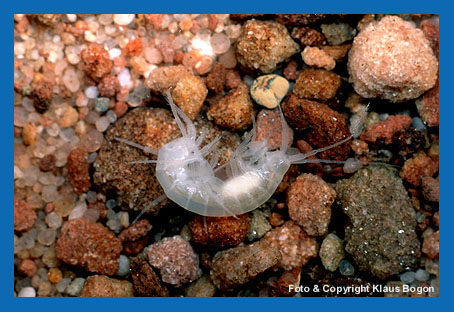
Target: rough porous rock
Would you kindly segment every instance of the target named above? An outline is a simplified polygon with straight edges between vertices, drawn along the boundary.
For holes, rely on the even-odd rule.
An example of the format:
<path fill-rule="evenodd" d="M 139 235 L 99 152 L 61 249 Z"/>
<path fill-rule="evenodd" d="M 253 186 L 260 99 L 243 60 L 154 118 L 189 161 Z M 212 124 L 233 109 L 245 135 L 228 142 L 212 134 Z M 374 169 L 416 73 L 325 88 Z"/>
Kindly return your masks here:
<path fill-rule="evenodd" d="M 194 251 L 189 243 L 177 234 L 176 236 L 165 238 L 147 247 L 146 253 L 150 264 L 159 270 L 162 278 L 162 281 L 173 285 L 176 287 L 180 287 L 184 284 L 196 280 L 199 276 L 199 256 Z"/>
<path fill-rule="evenodd" d="M 158 276 L 153 270 L 147 262 L 147 261 L 139 257 L 131 258 L 130 271 L 131 269 L 131 276 L 133 287 L 134 295 L 141 297 L 166 297 L 170 295 L 166 286 L 162 285 Z"/>
<path fill-rule="evenodd" d="M 37 112 L 42 113 L 44 113 L 49 107 L 50 106 L 53 95 L 53 87 L 54 87 L 52 83 L 47 81 L 40 81 L 35 88 L 33 94 L 34 96 L 33 101 L 34 99 L 33 104 Z"/>
<path fill-rule="evenodd" d="M 374 123 L 366 128 L 360 136 L 360 140 L 372 143 L 391 144 L 393 143 L 394 135 L 398 132 L 409 127 L 411 125 L 412 121 L 411 117 L 407 115 L 393 115 L 395 116 L 390 116 L 385 120 Z"/>
<path fill-rule="evenodd" d="M 36 220 L 37 216 L 35 212 L 28 203 L 20 199 L 14 199 L 14 231 L 25 231 L 31 228 Z"/>
<path fill-rule="evenodd" d="M 434 127 L 439 126 L 439 86 L 437 81 L 436 86 L 423 95 L 421 99 L 416 100 L 416 106 L 419 114 L 424 122 L 430 127 Z"/>
<path fill-rule="evenodd" d="M 219 93 L 223 90 L 226 83 L 226 76 L 227 72 L 225 68 L 222 64 L 218 63 L 216 63 L 212 68 L 206 79 L 206 84 L 207 88 L 215 93 Z"/>
<path fill-rule="evenodd" d="M 432 158 L 428 156 L 422 151 L 420 151 L 411 158 L 406 161 L 405 162 L 400 172 L 400 176 L 406 181 L 415 186 L 420 186 L 422 177 L 426 176 L 431 177 L 438 171 L 438 162 L 433 160 Z"/>
<path fill-rule="evenodd" d="M 258 70 L 263 73 L 269 73 L 275 70 L 278 64 L 288 59 L 294 54 L 298 52 L 299 48 L 298 44 L 293 41 L 285 27 L 278 23 L 271 21 L 265 21 L 249 20 L 243 25 L 241 34 L 237 41 L 236 50 L 236 56 L 239 63 L 250 70 Z"/>
<path fill-rule="evenodd" d="M 367 168 L 361 169 L 348 180 L 340 180 L 335 186 L 338 201 L 343 211 L 350 218 L 351 224 L 346 225 L 345 232 L 346 250 L 353 258 L 355 262 L 361 270 L 369 272 L 377 278 L 383 279 L 406 270 L 416 268 L 420 254 L 420 243 L 415 232 L 416 222 L 415 212 L 404 186 L 395 169 L 384 166 L 369 165 Z"/>
<path fill-rule="evenodd" d="M 439 231 L 435 232 L 429 236 L 425 237 L 422 246 L 422 252 L 430 258 L 433 259 L 437 257 L 439 253 Z"/>
<path fill-rule="evenodd" d="M 325 14 L 277 14 L 276 21 L 288 27 L 294 26 L 307 25 L 324 19 L 328 16 Z"/>
<path fill-rule="evenodd" d="M 422 177 L 421 182 L 422 193 L 425 199 L 432 202 L 439 202 L 439 182 L 438 180 L 428 176 L 424 176 L 426 177 Z"/>
<path fill-rule="evenodd" d="M 321 70 L 313 69 L 308 69 L 301 72 L 301 73 L 296 81 L 292 92 L 300 98 L 305 99 L 313 99 L 322 101 L 326 101 L 334 97 L 342 83 L 340 76 L 330 71 L 319 69 Z"/>
<path fill-rule="evenodd" d="M 301 174 L 289 187 L 287 191 L 287 204 L 290 218 L 303 228 L 310 236 L 322 236 L 328 233 L 328 227 L 331 217 L 331 207 L 336 197 L 336 192 L 325 182 L 320 177 L 310 174 Z"/>
<path fill-rule="evenodd" d="M 295 288 L 296 285 L 300 285 L 301 275 L 301 268 L 295 268 L 293 269 L 284 271 L 277 281 L 274 284 L 274 289 L 277 295 L 282 296 L 291 296 L 295 294 L 296 293 Z M 291 284 L 294 287 L 290 287 Z"/>
<path fill-rule="evenodd" d="M 120 85 L 119 81 L 117 77 L 113 75 L 109 75 L 104 77 L 98 85 L 98 87 L 99 95 L 103 97 L 113 97 L 120 89 Z"/>
<path fill-rule="evenodd" d="M 77 148 L 70 152 L 67 161 L 66 168 L 68 172 L 67 177 L 73 188 L 76 193 L 81 194 L 87 192 L 90 188 L 91 184 L 89 171 L 90 165 L 87 161 L 88 157 L 88 153 L 83 149 Z"/>
<path fill-rule="evenodd" d="M 204 83 L 200 77 L 194 76 L 184 76 L 177 82 L 171 94 L 174 102 L 191 120 L 194 120 L 201 108 L 206 98 L 208 91 Z"/>
<path fill-rule="evenodd" d="M 101 46 L 93 43 L 88 46 L 88 47 L 81 51 L 81 58 L 83 62 L 83 68 L 87 75 L 96 81 L 101 81 L 103 77 L 104 77 L 110 73 L 113 67 L 113 64 L 109 57 L 109 53 Z"/>
<path fill-rule="evenodd" d="M 313 101 L 302 99 L 291 93 L 284 101 L 282 107 L 283 112 L 289 125 L 298 130 L 307 130 L 306 140 L 312 146 L 318 148 L 325 147 L 336 143 L 350 136 L 350 131 L 345 120 L 340 113 L 333 110 L 326 105 Z M 321 159 L 331 159 L 344 160 L 347 158 L 351 148 L 349 143 L 347 142 L 328 150 L 320 153 L 316 156 Z"/>
<path fill-rule="evenodd" d="M 52 171 L 56 170 L 56 156 L 53 154 L 49 154 L 40 159 L 39 164 L 40 170 L 44 172 L 54 172 Z"/>
<path fill-rule="evenodd" d="M 250 219 L 247 213 L 233 217 L 204 217 L 197 214 L 189 224 L 189 229 L 195 242 L 204 245 L 220 247 L 235 246 L 242 242 L 248 234 L 250 225 Z"/>
<path fill-rule="evenodd" d="M 352 48 L 349 53 L 348 68 L 355 91 L 363 97 L 368 98 L 379 97 L 395 103 L 417 98 L 423 93 L 433 87 L 436 83 L 438 70 L 438 62 L 432 50 L 428 41 L 421 30 L 415 28 L 411 23 L 407 22 L 396 16 L 386 16 L 378 22 L 372 22 L 355 37 Z"/>
<path fill-rule="evenodd" d="M 265 109 L 260 111 L 257 115 L 256 126 L 256 141 L 266 141 L 270 150 L 274 150 L 280 148 L 282 144 L 283 129 L 283 125 L 281 119 L 281 113 L 277 110 L 269 110 Z M 287 144 L 286 148 L 290 147 L 293 141 L 293 130 L 285 123 L 285 129 L 287 129 Z"/>
<path fill-rule="evenodd" d="M 133 288 L 131 282 L 125 280 L 121 280 L 110 278 L 104 275 L 94 275 L 88 277 L 85 282 L 79 297 L 133 297 Z"/>
<path fill-rule="evenodd" d="M 333 58 L 336 62 L 339 61 L 343 60 L 346 56 L 352 45 L 350 44 L 342 44 L 344 45 L 326 46 L 322 46 L 321 48 L 325 53 Z"/>
<path fill-rule="evenodd" d="M 37 267 L 34 261 L 29 259 L 26 259 L 22 260 L 18 268 L 21 273 L 27 275 L 28 277 L 32 277 L 36 274 L 37 270 Z"/>
<path fill-rule="evenodd" d="M 57 259 L 58 259 L 68 264 L 80 267 L 90 272 L 109 275 L 113 275 L 117 272 L 119 267 L 118 260 L 122 247 L 121 243 L 112 232 L 100 224 L 94 223 L 82 218 L 65 222 L 57 239 L 55 251 Z"/>
<path fill-rule="evenodd" d="M 217 125 L 228 128 L 233 131 L 240 131 L 244 130 L 250 126 L 252 122 L 251 117 L 254 113 L 253 105 L 249 94 L 249 90 L 246 84 L 242 83 L 239 87 L 230 91 L 227 95 L 221 98 L 210 106 L 207 113 L 208 120 L 213 120 Z"/>
<path fill-rule="evenodd" d="M 420 150 L 424 149 L 426 145 L 426 139 L 424 133 L 413 128 L 408 129 L 403 129 L 395 133 L 393 141 L 398 151 L 398 154 L 404 158 L 405 160 L 411 157 L 415 153 Z"/>
<path fill-rule="evenodd" d="M 327 70 L 333 70 L 336 65 L 336 63 L 333 57 L 325 53 L 325 51 L 316 47 L 311 47 L 307 46 L 301 53 L 302 58 L 305 64 L 319 68 L 323 68 Z"/>
<path fill-rule="evenodd" d="M 300 267 L 307 263 L 309 259 L 317 256 L 318 250 L 318 245 L 316 239 L 310 236 L 299 226 L 292 221 L 287 221 L 280 227 L 274 229 L 266 234 L 262 241 L 268 245 L 277 248 L 280 252 L 282 256 L 278 263 L 278 266 L 286 270 Z"/>
<path fill-rule="evenodd" d="M 319 253 L 323 266 L 328 270 L 332 272 L 336 271 L 341 261 L 344 257 L 344 250 L 343 241 L 336 235 L 331 233 L 326 236 L 321 245 Z"/>
<path fill-rule="evenodd" d="M 294 27 L 291 33 L 291 37 L 294 39 L 299 41 L 302 46 L 318 46 L 322 45 L 326 43 L 326 39 L 324 35 L 316 30 L 308 27 Z"/>
<path fill-rule="evenodd" d="M 142 219 L 132 224 L 127 228 L 122 231 L 118 236 L 119 239 L 123 242 L 131 241 L 135 241 L 145 236 L 152 227 L 150 223 L 147 219 Z"/>
<path fill-rule="evenodd" d="M 237 286 L 244 284 L 253 279 L 258 275 L 264 272 L 278 263 L 281 257 L 279 250 L 277 248 L 270 246 L 260 240 L 259 242 L 249 245 L 240 246 L 224 251 L 217 252 L 212 261 L 210 275 L 215 286 L 222 290 L 231 290 Z"/>
<path fill-rule="evenodd" d="M 153 92 L 165 94 L 165 92 L 172 88 L 174 88 L 180 79 L 184 77 L 193 75 L 182 65 L 176 65 L 174 66 L 170 66 L 158 67 L 151 72 L 149 76 L 145 81 L 145 86 L 152 90 Z"/>
<path fill-rule="evenodd" d="M 278 106 L 287 93 L 289 89 L 289 82 L 284 78 L 278 75 L 270 74 L 257 77 L 254 81 L 250 88 L 251 95 L 255 102 L 267 108 L 272 109 Z"/>
<path fill-rule="evenodd" d="M 439 25 L 433 21 L 431 20 L 426 19 L 420 23 L 419 28 L 421 29 L 429 43 L 437 58 L 439 57 Z"/>

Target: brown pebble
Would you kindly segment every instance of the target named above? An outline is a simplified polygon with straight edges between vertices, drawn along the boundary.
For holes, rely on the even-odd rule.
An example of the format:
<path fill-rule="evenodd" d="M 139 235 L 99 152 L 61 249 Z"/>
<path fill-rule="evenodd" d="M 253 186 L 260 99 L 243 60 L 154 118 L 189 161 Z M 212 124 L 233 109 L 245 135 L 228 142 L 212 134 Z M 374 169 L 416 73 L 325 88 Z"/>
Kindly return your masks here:
<path fill-rule="evenodd" d="M 351 44 L 341 44 L 343 45 L 329 46 L 325 46 L 321 47 L 322 51 L 323 51 L 328 55 L 332 57 L 336 62 L 341 61 L 347 56 L 347 54 L 351 47 Z"/>
<path fill-rule="evenodd" d="M 426 176 L 431 177 L 438 171 L 438 162 L 433 160 L 423 152 L 421 150 L 411 158 L 406 161 L 405 162 L 400 172 L 400 176 L 406 181 L 415 186 L 420 186 L 422 177 Z"/>
<path fill-rule="evenodd" d="M 39 164 L 40 170 L 44 172 L 53 172 L 56 168 L 56 156 L 52 154 L 49 154 L 40 159 Z"/>
<path fill-rule="evenodd" d="M 318 175 L 323 173 L 323 167 L 321 163 L 319 162 L 314 162 L 316 163 L 311 163 L 303 164 L 304 169 L 309 172 Z M 296 146 L 301 153 L 305 154 L 311 152 L 313 149 L 311 145 L 305 141 L 303 140 L 299 140 L 296 142 Z M 317 159 L 317 155 L 311 155 L 313 156 L 309 156 L 305 159 L 313 159 L 313 160 Z"/>
<path fill-rule="evenodd" d="M 351 144 L 352 150 L 354 151 L 356 155 L 361 156 L 367 155 L 368 151 L 369 153 L 369 148 L 367 142 L 358 139 L 354 139 Z"/>
<path fill-rule="evenodd" d="M 283 74 L 286 79 L 291 80 L 296 80 L 298 77 L 301 71 L 297 70 L 298 64 L 294 61 L 290 61 L 286 66 L 283 71 Z"/>
<path fill-rule="evenodd" d="M 228 128 L 233 131 L 242 131 L 249 127 L 252 123 L 251 117 L 254 113 L 253 105 L 249 93 L 249 89 L 246 84 L 242 83 L 238 88 L 231 90 L 228 94 L 217 101 L 210 106 L 207 113 L 208 120 L 213 120 L 217 125 Z"/>
<path fill-rule="evenodd" d="M 222 91 L 226 82 L 226 71 L 225 67 L 221 64 L 220 63 L 216 63 L 212 68 L 206 79 L 206 82 L 207 88 L 215 93 L 218 93 Z"/>
<path fill-rule="evenodd" d="M 334 97 L 342 83 L 340 76 L 339 76 L 333 72 L 325 70 L 308 69 L 301 72 L 295 84 L 293 91 L 294 94 L 303 99 L 314 99 L 324 101 L 326 101 Z"/>
<path fill-rule="evenodd" d="M 249 231 L 250 223 L 250 219 L 248 214 L 242 214 L 235 217 L 205 217 L 198 215 L 189 223 L 189 229 L 191 232 L 193 240 L 197 243 L 204 245 L 219 247 L 235 246 L 242 242 L 243 242 Z"/>
<path fill-rule="evenodd" d="M 130 242 L 138 240 L 143 237 L 150 231 L 152 227 L 150 223 L 147 219 L 143 219 L 134 223 L 127 228 L 122 231 L 118 236 L 118 237 L 122 242 L 126 242 L 130 241 Z"/>
<path fill-rule="evenodd" d="M 295 269 L 288 270 L 283 272 L 282 274 L 276 282 L 274 286 L 274 288 L 277 294 L 281 296 L 291 296 L 295 294 L 296 292 L 295 287 L 296 285 L 300 285 L 301 269 L 302 268 L 293 268 Z M 292 285 L 294 287 L 289 287 Z"/>
<path fill-rule="evenodd" d="M 274 247 L 270 246 L 262 241 L 260 241 L 253 244 L 236 247 L 225 251 L 221 251 L 216 254 L 213 259 L 210 274 L 214 285 L 221 290 L 231 290 L 240 285 L 244 284 L 253 279 L 258 275 L 277 264 L 281 257 L 279 251 Z"/>
<path fill-rule="evenodd" d="M 239 72 L 238 71 L 233 69 L 230 69 L 226 71 L 225 78 L 225 87 L 228 89 L 234 89 L 238 87 L 242 82 L 241 76 Z"/>
<path fill-rule="evenodd" d="M 34 146 L 36 143 L 38 134 L 37 132 L 37 128 L 34 124 L 30 123 L 26 123 L 28 124 L 25 124 L 22 131 L 22 135 L 23 141 L 25 145 Z"/>
<path fill-rule="evenodd" d="M 439 253 L 439 231 L 435 231 L 431 236 L 425 237 L 422 246 L 422 252 L 428 256 L 429 258 L 433 259 L 437 257 Z"/>
<path fill-rule="evenodd" d="M 318 245 L 316 239 L 308 236 L 306 232 L 292 221 L 287 221 L 280 227 L 274 229 L 266 234 L 262 241 L 269 246 L 276 247 L 281 253 L 282 257 L 278 264 L 278 266 L 287 270 L 300 267 L 307 263 L 309 259 L 317 256 L 318 252 Z"/>
<path fill-rule="evenodd" d="M 120 87 L 119 81 L 117 77 L 113 75 L 109 75 L 105 77 L 104 77 L 98 85 L 98 87 L 99 95 L 103 97 L 114 97 L 117 92 L 119 91 Z"/>
<path fill-rule="evenodd" d="M 350 132 L 345 120 L 341 114 L 331 109 L 327 105 L 312 101 L 300 99 L 292 93 L 286 99 L 283 103 L 282 109 L 288 123 L 297 130 L 307 129 L 307 134 L 306 139 L 308 143 L 316 148 L 325 147 L 336 143 L 350 136 Z M 321 159 L 329 159 L 346 160 L 350 151 L 350 144 L 347 142 L 338 146 L 318 154 L 317 157 Z"/>
<path fill-rule="evenodd" d="M 297 26 L 308 25 L 324 19 L 328 16 L 325 14 L 277 14 L 276 17 L 276 21 L 280 23 L 289 27 L 293 26 Z"/>
<path fill-rule="evenodd" d="M 361 140 L 372 143 L 380 143 L 389 144 L 393 143 L 393 139 L 395 134 L 399 131 L 407 128 L 411 125 L 412 121 L 411 117 L 407 115 L 393 115 L 395 116 L 390 116 L 385 120 L 377 122 L 367 127 L 363 132 L 360 137 Z"/>
<path fill-rule="evenodd" d="M 88 47 L 81 51 L 81 56 L 83 63 L 83 68 L 87 75 L 91 77 L 94 81 L 99 81 L 105 76 L 110 73 L 113 67 L 112 61 L 110 60 L 108 52 L 101 46 L 97 44 L 91 43 Z"/>
<path fill-rule="evenodd" d="M 273 212 L 269 218 L 269 220 L 270 224 L 274 227 L 277 227 L 281 225 L 285 222 L 284 218 L 281 213 Z"/>
<path fill-rule="evenodd" d="M 304 46 L 318 46 L 323 45 L 326 43 L 326 39 L 324 35 L 316 30 L 308 27 L 295 27 L 292 31 L 291 35 L 293 39 L 299 40 L 301 45 Z"/>
<path fill-rule="evenodd" d="M 131 264 L 130 266 L 133 288 L 135 296 L 142 297 L 168 297 L 169 293 L 166 286 L 162 285 L 158 276 L 153 270 L 149 264 L 145 260 L 137 257 L 131 259 Z"/>
<path fill-rule="evenodd" d="M 46 214 L 49 214 L 55 210 L 55 204 L 53 203 L 49 203 L 47 204 L 46 205 L 45 210 L 44 210 Z"/>
<path fill-rule="evenodd" d="M 53 84 L 49 82 L 45 81 L 41 81 L 34 90 L 34 100 L 33 104 L 37 112 L 42 113 L 44 113 L 49 108 L 53 95 Z"/>
<path fill-rule="evenodd" d="M 31 228 L 36 220 L 37 216 L 35 212 L 28 203 L 20 199 L 14 199 L 14 231 L 25 231 Z"/>
<path fill-rule="evenodd" d="M 420 23 L 419 28 L 421 29 L 429 43 L 434 53 L 437 58 L 439 57 L 439 25 L 436 23 L 430 20 L 425 20 Z"/>
<path fill-rule="evenodd" d="M 132 283 L 125 280 L 121 280 L 110 278 L 104 275 L 93 275 L 88 277 L 85 281 L 84 286 L 80 294 L 80 297 L 133 297 L 133 290 Z"/>
<path fill-rule="evenodd" d="M 434 127 L 439 126 L 439 86 L 438 81 L 434 88 L 433 88 L 424 94 L 421 99 L 416 100 L 416 106 L 418 110 L 419 116 L 420 114 L 422 120 L 430 127 Z"/>
<path fill-rule="evenodd" d="M 36 274 L 37 270 L 37 267 L 34 261 L 29 259 L 26 259 L 22 260 L 18 268 L 20 272 L 28 276 L 28 277 L 32 277 Z"/>
<path fill-rule="evenodd" d="M 125 102 L 121 101 L 120 102 L 116 102 L 115 106 L 113 110 L 115 114 L 117 117 L 118 118 L 122 116 L 126 113 L 128 109 L 128 105 Z"/>
<path fill-rule="evenodd" d="M 173 100 L 178 107 L 193 121 L 201 109 L 207 95 L 208 91 L 204 83 L 200 77 L 194 76 L 184 76 L 177 82 L 172 92 L 172 96 Z"/>
<path fill-rule="evenodd" d="M 53 284 L 56 284 L 60 282 L 63 277 L 62 271 L 58 268 L 50 268 L 48 272 L 48 277 L 49 281 Z"/>
<path fill-rule="evenodd" d="M 439 181 L 429 176 L 426 176 L 421 178 L 421 183 L 422 193 L 425 199 L 432 202 L 439 202 Z"/>
<path fill-rule="evenodd" d="M 64 223 L 56 243 L 55 252 L 58 259 L 68 264 L 80 267 L 90 272 L 102 274 L 113 275 L 117 272 L 119 267 L 118 260 L 122 247 L 121 242 L 113 233 L 103 226 L 97 223 L 93 223 L 85 219 L 81 218 L 68 221 Z"/>
<path fill-rule="evenodd" d="M 306 46 L 301 55 L 304 62 L 306 65 L 311 66 L 319 68 L 323 68 L 327 70 L 331 70 L 335 68 L 336 64 L 335 60 L 331 56 L 327 54 L 322 50 L 316 47 L 312 47 Z"/>
<path fill-rule="evenodd" d="M 149 88 L 156 93 L 160 93 L 164 94 L 168 90 L 175 87 L 175 86 L 183 77 L 193 75 L 182 65 L 177 65 L 175 66 L 171 66 L 159 67 L 153 70 L 150 75 L 145 81 L 145 86 Z"/>
<path fill-rule="evenodd" d="M 76 193 L 80 194 L 84 193 L 88 191 L 91 185 L 89 171 L 90 165 L 87 163 L 88 153 L 84 150 L 80 148 L 76 148 L 69 154 L 66 166 L 66 168 L 68 171 L 68 179 L 74 189 Z"/>
<path fill-rule="evenodd" d="M 127 43 L 127 44 L 123 50 L 123 54 L 127 56 L 138 56 L 142 53 L 143 43 L 142 45 L 142 40 L 139 38 L 135 38 Z"/>
<path fill-rule="evenodd" d="M 263 109 L 257 114 L 256 125 L 256 141 L 266 141 L 269 149 L 271 150 L 280 149 L 282 142 L 283 127 L 281 119 L 281 115 L 279 110 L 273 110 Z M 285 124 L 285 129 L 287 129 L 287 146 L 283 147 L 286 149 L 290 147 L 293 141 L 293 130 Z"/>
<path fill-rule="evenodd" d="M 320 177 L 310 174 L 302 174 L 297 178 L 295 182 L 291 184 L 287 191 L 287 204 L 290 218 L 294 220 L 299 225 L 311 236 L 322 236 L 328 233 L 328 227 L 331 217 L 331 208 L 336 196 L 336 192 L 325 182 Z"/>
<path fill-rule="evenodd" d="M 439 227 L 439 211 L 438 211 L 436 212 L 435 212 L 432 219 L 434 223 L 437 228 Z"/>

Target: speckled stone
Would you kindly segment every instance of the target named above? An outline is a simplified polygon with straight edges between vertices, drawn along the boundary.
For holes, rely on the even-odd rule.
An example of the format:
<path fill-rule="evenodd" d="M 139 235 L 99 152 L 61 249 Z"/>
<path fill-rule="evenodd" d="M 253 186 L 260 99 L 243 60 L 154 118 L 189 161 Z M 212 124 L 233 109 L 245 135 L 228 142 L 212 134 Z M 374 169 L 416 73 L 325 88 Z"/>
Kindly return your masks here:
<path fill-rule="evenodd" d="M 83 149 L 77 148 L 70 152 L 67 161 L 66 168 L 68 172 L 67 177 L 73 188 L 77 194 L 81 194 L 87 192 L 91 185 L 89 170 L 91 165 L 87 161 L 88 157 L 88 153 Z"/>
<path fill-rule="evenodd" d="M 336 235 L 331 233 L 326 236 L 321 245 L 319 254 L 323 265 L 326 269 L 332 272 L 336 271 L 341 261 L 344 257 L 344 248 L 342 240 Z"/>
<path fill-rule="evenodd" d="M 437 80 L 438 62 L 432 50 L 428 41 L 421 30 L 415 28 L 411 23 L 407 22 L 396 16 L 386 16 L 378 22 L 371 22 L 355 37 L 352 48 L 349 53 L 348 68 L 355 91 L 363 97 L 368 98 L 378 97 L 395 102 L 401 102 L 416 98 L 434 86 Z"/>
<path fill-rule="evenodd" d="M 208 93 L 208 91 L 204 83 L 200 77 L 194 76 L 185 76 L 180 79 L 176 84 L 174 89 L 172 91 L 172 97 L 176 105 L 192 120 L 194 120 L 201 108 L 203 104 Z"/>
<path fill-rule="evenodd" d="M 194 251 L 191 245 L 180 236 L 176 234 L 176 236 L 165 238 L 147 247 L 146 253 L 149 259 L 149 263 L 160 271 L 162 279 L 162 281 L 173 285 L 176 287 L 180 287 L 184 284 L 196 280 L 199 276 L 199 256 Z"/>
<path fill-rule="evenodd" d="M 338 201 L 344 212 L 351 220 L 351 225 L 346 225 L 345 232 L 346 250 L 353 258 L 355 262 L 361 270 L 369 272 L 374 276 L 381 279 L 385 279 L 417 265 L 420 254 L 420 242 L 415 232 L 416 222 L 415 212 L 404 186 L 395 169 L 384 166 L 369 165 L 368 167 L 359 170 L 349 179 L 340 180 L 335 186 Z"/>
<path fill-rule="evenodd" d="M 282 144 L 283 126 L 280 113 L 278 109 L 273 110 L 263 109 L 257 114 L 256 123 L 256 141 L 266 141 L 270 150 L 274 150 L 280 148 Z M 289 148 L 293 141 L 294 134 L 292 129 L 286 124 L 284 129 L 287 129 L 288 137 L 288 144 L 287 148 Z"/>
<path fill-rule="evenodd" d="M 287 204 L 290 218 L 303 228 L 310 236 L 321 236 L 326 235 L 328 231 L 328 227 L 331 217 L 331 208 L 336 196 L 336 192 L 325 182 L 320 177 L 310 174 L 301 174 L 289 187 L 287 191 Z"/>
<path fill-rule="evenodd" d="M 306 99 L 313 99 L 322 101 L 326 101 L 334 97 L 342 83 L 340 76 L 333 72 L 321 69 L 309 69 L 302 71 L 295 83 L 293 91 L 299 98 Z"/>
<path fill-rule="evenodd" d="M 57 259 L 69 264 L 80 267 L 90 272 L 102 274 L 113 275 L 117 272 L 119 267 L 118 260 L 122 247 L 120 240 L 117 239 L 115 235 L 102 225 L 94 223 L 82 218 L 78 218 L 64 223 L 56 243 L 55 251 Z"/>
<path fill-rule="evenodd" d="M 303 266 L 311 258 L 317 256 L 318 252 L 318 245 L 316 239 L 308 236 L 308 234 L 299 226 L 292 221 L 287 221 L 280 227 L 274 229 L 266 234 L 262 241 L 268 245 L 277 248 L 280 252 L 282 256 L 278 264 L 278 266 L 287 270 Z"/>
<path fill-rule="evenodd" d="M 415 186 L 421 186 L 421 179 L 426 176 L 431 177 L 438 171 L 438 161 L 435 161 L 424 153 L 425 152 L 421 151 L 415 154 L 414 154 L 412 158 L 406 160 L 400 172 L 400 176 L 406 181 Z"/>
<path fill-rule="evenodd" d="M 237 41 L 236 50 L 237 59 L 240 64 L 250 70 L 256 71 L 257 70 L 263 73 L 269 73 L 275 70 L 278 64 L 286 60 L 299 51 L 299 46 L 291 38 L 286 28 L 282 25 L 273 21 L 265 21 L 249 20 L 243 25 L 241 34 Z"/>
<path fill-rule="evenodd" d="M 210 275 L 215 286 L 222 290 L 231 290 L 240 285 L 244 284 L 278 263 L 281 257 L 281 256 L 277 248 L 271 246 L 261 241 L 250 245 L 244 245 L 216 253 L 212 261 Z"/>
<path fill-rule="evenodd" d="M 28 203 L 20 199 L 14 199 L 14 231 L 25 231 L 31 228 L 36 220 L 37 216 L 35 212 Z"/>
<path fill-rule="evenodd" d="M 84 286 L 80 294 L 80 297 L 133 297 L 133 290 L 132 283 L 125 280 L 121 280 L 110 278 L 104 275 L 94 275 L 88 277 L 85 282 Z"/>

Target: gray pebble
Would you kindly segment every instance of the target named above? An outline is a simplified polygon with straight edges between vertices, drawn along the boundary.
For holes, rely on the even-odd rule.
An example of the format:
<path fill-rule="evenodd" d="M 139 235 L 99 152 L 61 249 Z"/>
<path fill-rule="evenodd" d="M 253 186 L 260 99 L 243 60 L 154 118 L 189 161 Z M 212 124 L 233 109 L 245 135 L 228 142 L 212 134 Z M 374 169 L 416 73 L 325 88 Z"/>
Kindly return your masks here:
<path fill-rule="evenodd" d="M 342 275 L 347 276 L 351 276 L 353 275 L 355 271 L 353 266 L 348 260 L 344 259 L 339 263 L 339 271 Z"/>

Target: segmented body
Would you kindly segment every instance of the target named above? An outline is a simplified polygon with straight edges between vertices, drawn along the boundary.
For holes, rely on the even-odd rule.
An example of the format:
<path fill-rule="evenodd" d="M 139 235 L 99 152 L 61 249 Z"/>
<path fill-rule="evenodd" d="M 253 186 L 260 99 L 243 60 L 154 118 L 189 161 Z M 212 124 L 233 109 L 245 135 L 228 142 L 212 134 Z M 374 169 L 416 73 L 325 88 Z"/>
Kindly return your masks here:
<path fill-rule="evenodd" d="M 215 217 L 228 216 L 233 216 L 251 211 L 266 202 L 274 193 L 292 163 L 304 163 L 314 161 L 306 158 L 319 152 L 346 142 L 350 137 L 343 140 L 333 145 L 304 154 L 295 152 L 287 154 L 288 140 L 288 127 L 281 111 L 282 131 L 282 141 L 280 149 L 273 151 L 268 150 L 267 142 L 255 140 L 255 126 L 233 153 L 228 163 L 220 167 L 216 167 L 217 160 L 211 163 L 207 161 L 206 157 L 217 143 L 218 137 L 201 149 L 200 145 L 204 137 L 203 133 L 197 137 L 195 127 L 190 119 L 176 106 L 168 94 L 168 100 L 177 123 L 183 136 L 164 145 L 157 153 L 157 160 L 141 161 L 136 163 L 156 163 L 157 178 L 167 197 L 182 207 L 200 215 Z M 157 152 L 121 138 L 115 138 L 119 141 L 142 149 L 147 152 L 154 153 Z"/>

